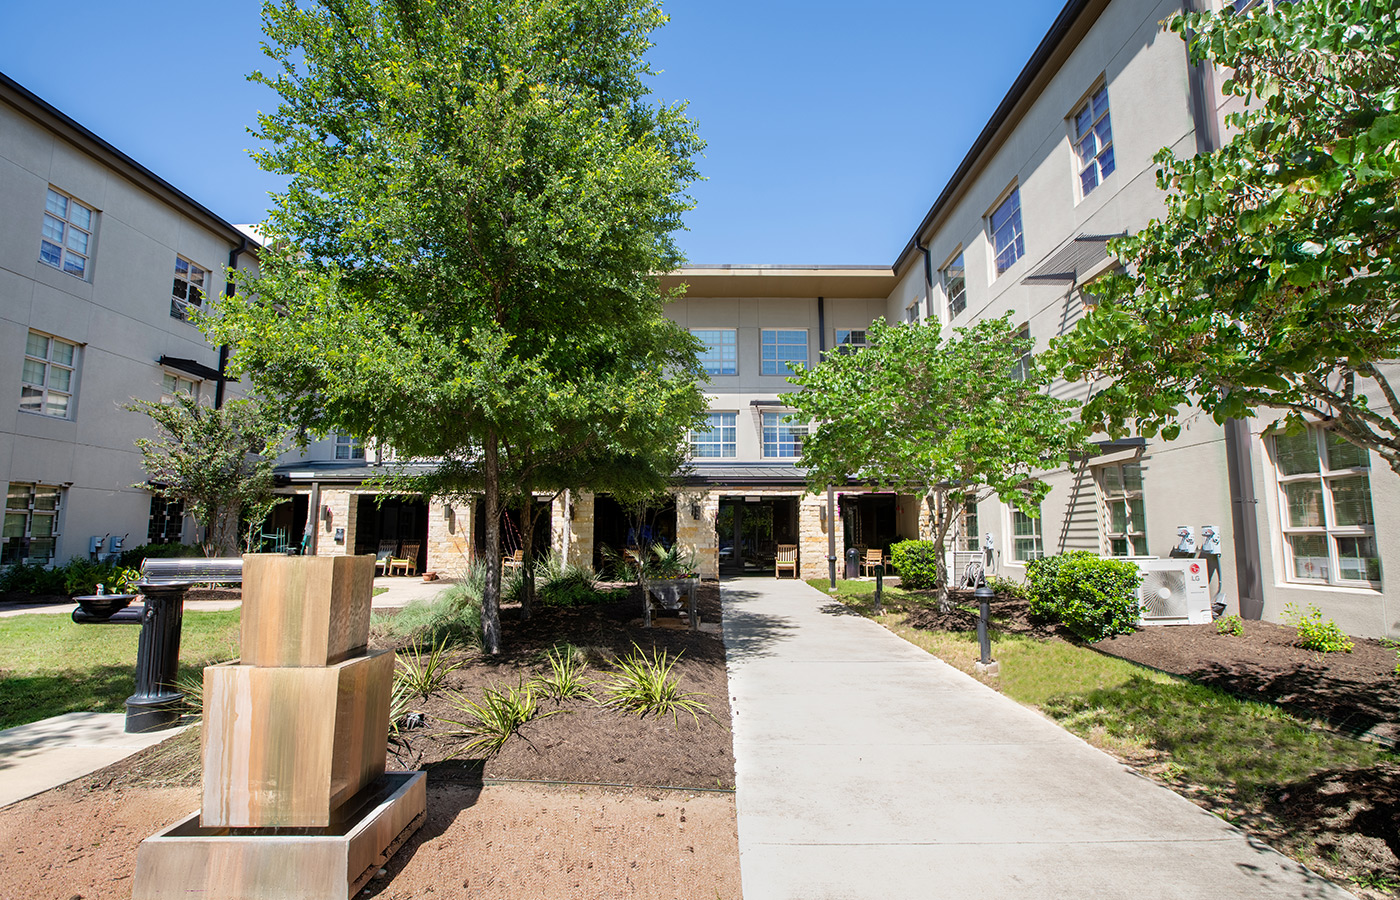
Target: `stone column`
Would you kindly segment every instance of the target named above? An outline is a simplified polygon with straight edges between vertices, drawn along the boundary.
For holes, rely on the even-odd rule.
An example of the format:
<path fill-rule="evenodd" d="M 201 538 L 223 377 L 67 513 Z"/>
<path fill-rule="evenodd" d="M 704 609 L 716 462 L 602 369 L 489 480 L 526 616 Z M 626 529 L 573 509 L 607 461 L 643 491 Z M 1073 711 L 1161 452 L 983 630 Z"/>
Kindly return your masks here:
<path fill-rule="evenodd" d="M 440 498 L 430 498 L 428 506 L 427 571 L 435 571 L 441 576 L 453 577 L 466 568 L 470 560 L 472 543 L 470 504 L 450 501 Z"/>
<path fill-rule="evenodd" d="M 345 556 L 354 554 L 357 503 L 358 493 L 347 490 L 323 489 L 320 496 L 320 507 L 329 507 L 331 512 L 329 521 L 318 511 L 315 517 L 318 532 L 316 556 Z M 336 540 L 337 530 L 343 530 L 342 540 Z"/>
<path fill-rule="evenodd" d="M 718 492 L 711 491 L 703 494 L 694 491 L 680 493 L 676 496 L 677 514 L 677 541 L 683 551 L 694 553 L 697 559 L 697 567 L 702 578 L 719 578 L 718 550 L 719 546 L 716 524 L 719 504 Z M 698 505 L 700 514 L 698 518 L 693 516 L 692 504 Z"/>
<path fill-rule="evenodd" d="M 828 536 L 830 527 L 839 527 L 839 520 L 832 522 L 826 521 L 827 496 L 823 494 L 804 494 L 799 501 L 798 513 L 800 574 L 803 579 L 826 578 L 830 575 L 827 558 L 829 546 Z M 845 550 L 839 529 L 836 544 L 838 556 Z M 838 559 L 838 572 L 842 570 Z"/>

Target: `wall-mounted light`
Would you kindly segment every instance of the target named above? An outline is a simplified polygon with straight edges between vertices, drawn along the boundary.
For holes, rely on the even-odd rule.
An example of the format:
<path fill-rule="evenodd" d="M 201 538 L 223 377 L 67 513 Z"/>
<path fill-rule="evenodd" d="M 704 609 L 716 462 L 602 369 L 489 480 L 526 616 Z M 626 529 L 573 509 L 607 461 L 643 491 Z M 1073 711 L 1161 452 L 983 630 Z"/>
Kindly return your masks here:
<path fill-rule="evenodd" d="M 690 505 L 691 519 L 698 522 L 701 518 L 701 508 L 699 502 L 692 501 Z"/>
<path fill-rule="evenodd" d="M 329 531 L 333 520 L 333 516 L 332 511 L 329 505 L 325 505 L 320 513 L 326 530 Z"/>

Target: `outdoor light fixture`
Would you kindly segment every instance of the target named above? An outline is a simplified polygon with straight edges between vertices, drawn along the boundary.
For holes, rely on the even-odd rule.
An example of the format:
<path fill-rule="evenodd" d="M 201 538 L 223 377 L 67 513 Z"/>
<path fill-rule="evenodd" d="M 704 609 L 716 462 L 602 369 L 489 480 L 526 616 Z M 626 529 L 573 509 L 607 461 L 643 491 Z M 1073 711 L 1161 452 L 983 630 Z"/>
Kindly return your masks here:
<path fill-rule="evenodd" d="M 699 521 L 701 517 L 701 508 L 698 502 L 692 501 L 691 506 L 690 504 L 691 518 L 695 521 Z"/>
<path fill-rule="evenodd" d="M 333 519 L 332 509 L 328 505 L 324 505 L 322 511 L 322 519 L 327 529 L 329 529 Z"/>

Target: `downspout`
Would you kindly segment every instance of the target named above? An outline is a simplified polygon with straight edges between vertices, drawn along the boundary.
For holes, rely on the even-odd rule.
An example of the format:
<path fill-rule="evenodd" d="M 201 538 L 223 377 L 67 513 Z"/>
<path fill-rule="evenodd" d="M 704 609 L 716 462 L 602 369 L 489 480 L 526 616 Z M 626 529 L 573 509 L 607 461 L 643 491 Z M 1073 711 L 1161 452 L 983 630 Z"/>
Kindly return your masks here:
<path fill-rule="evenodd" d="M 932 304 L 933 300 L 933 272 L 931 262 L 931 254 L 928 246 L 920 243 L 919 236 L 915 235 L 915 247 L 923 254 L 924 262 L 926 298 L 928 314 L 931 318 L 934 313 Z M 941 314 L 938 317 L 941 324 L 942 320 Z"/>
<path fill-rule="evenodd" d="M 215 409 L 221 408 L 224 398 L 226 379 L 225 373 L 230 351 L 228 344 L 222 344 L 219 351 L 218 372 L 216 383 L 214 403 Z M 238 259 L 248 249 L 248 240 L 245 236 L 241 238 L 240 245 L 230 251 L 228 262 L 228 270 L 236 270 Z M 226 279 L 225 296 L 231 298 L 235 292 L 235 284 L 230 274 Z"/>
<path fill-rule="evenodd" d="M 835 542 L 834 492 L 832 486 L 828 484 L 827 495 L 826 522 L 828 533 L 828 560 L 830 589 L 833 593 L 836 589 L 836 578 L 837 562 Z M 825 348 L 825 330 L 824 297 L 818 296 L 817 305 L 819 328 L 819 359 L 824 358 Z"/>
<path fill-rule="evenodd" d="M 313 556 L 317 555 L 319 541 L 320 521 L 320 482 L 312 482 L 310 494 L 308 500 L 308 511 L 303 540 L 306 549 L 304 555 Z"/>
<path fill-rule="evenodd" d="M 1264 605 L 1262 581 L 1262 564 L 1258 530 L 1257 498 L 1254 489 L 1251 435 L 1246 421 L 1234 418 L 1225 420 L 1223 427 L 1229 485 L 1239 613 L 1243 618 L 1257 620 L 1262 618 Z M 1219 123 L 1214 108 L 1215 85 L 1213 68 L 1208 62 L 1192 63 L 1187 56 L 1193 122 L 1198 153 L 1211 153 L 1221 146 Z M 1200 12 L 1201 0 L 1183 0 L 1183 12 Z M 1184 37 L 1188 44 L 1194 36 L 1188 32 Z"/>

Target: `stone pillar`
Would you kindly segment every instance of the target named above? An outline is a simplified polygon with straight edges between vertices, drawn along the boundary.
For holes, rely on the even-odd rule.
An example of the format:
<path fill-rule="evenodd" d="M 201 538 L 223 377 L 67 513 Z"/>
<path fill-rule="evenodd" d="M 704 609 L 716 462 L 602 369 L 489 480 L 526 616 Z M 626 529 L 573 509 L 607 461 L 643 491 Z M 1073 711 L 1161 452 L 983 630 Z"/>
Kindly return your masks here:
<path fill-rule="evenodd" d="M 315 517 L 318 530 L 316 556 L 341 556 L 354 555 L 355 539 L 355 521 L 358 493 L 347 490 L 323 489 L 320 496 L 320 507 L 331 509 L 329 521 L 318 511 Z M 336 539 L 337 532 L 342 532 L 340 541 Z"/>
<path fill-rule="evenodd" d="M 595 500 L 594 493 L 574 489 L 571 493 L 572 519 L 562 493 L 554 500 L 551 512 L 552 529 L 551 548 L 562 556 L 565 530 L 568 529 L 568 562 L 575 566 L 591 568 L 593 559 Z"/>
<path fill-rule="evenodd" d="M 798 512 L 800 576 L 804 579 L 829 577 L 828 554 L 829 545 L 828 540 L 829 529 L 840 525 L 839 519 L 829 522 L 826 518 L 827 499 L 824 492 L 820 494 L 805 494 L 800 498 Z M 839 556 L 844 550 L 841 533 L 838 529 L 837 536 L 837 552 Z M 842 569 L 838 559 L 838 572 Z"/>
<path fill-rule="evenodd" d="M 719 578 L 718 536 L 715 528 L 719 504 L 719 493 L 711 491 L 703 494 L 696 492 L 682 492 L 676 495 L 677 521 L 677 542 L 683 551 L 696 554 L 697 566 L 701 578 Z M 698 505 L 700 514 L 698 518 L 693 516 L 692 504 Z"/>
<path fill-rule="evenodd" d="M 441 576 L 454 576 L 466 568 L 471 558 L 472 541 L 471 520 L 471 504 L 464 502 L 455 502 L 439 498 L 430 498 L 428 506 L 427 571 L 435 571 Z"/>

